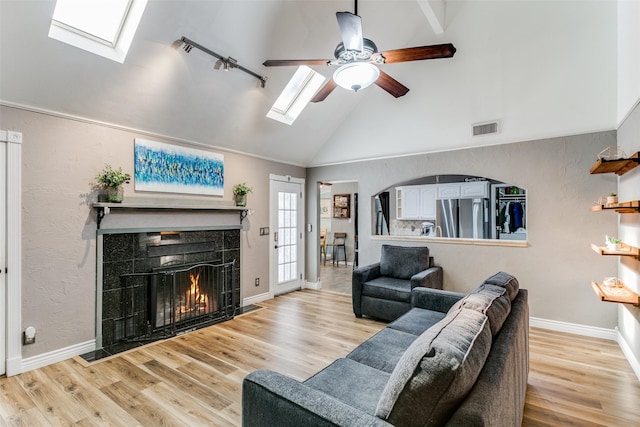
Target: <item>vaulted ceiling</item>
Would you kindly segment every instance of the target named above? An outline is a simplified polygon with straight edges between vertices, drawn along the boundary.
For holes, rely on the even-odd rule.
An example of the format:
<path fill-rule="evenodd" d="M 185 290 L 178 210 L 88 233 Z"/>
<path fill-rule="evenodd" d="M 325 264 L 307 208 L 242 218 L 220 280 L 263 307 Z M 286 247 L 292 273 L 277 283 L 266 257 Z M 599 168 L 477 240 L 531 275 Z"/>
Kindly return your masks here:
<path fill-rule="evenodd" d="M 353 11 L 353 1 L 270 0 L 196 1 L 150 0 L 123 65 L 50 39 L 47 35 L 56 1 L 0 0 L 0 100 L 3 104 L 83 118 L 134 129 L 197 144 L 218 147 L 298 165 L 313 166 L 371 158 L 447 150 L 612 129 L 616 128 L 616 3 L 611 1 L 416 0 L 360 0 L 358 7 L 366 37 L 372 39 L 381 50 L 452 42 L 458 50 L 454 58 L 381 65 L 382 69 L 410 88 L 408 95 L 395 99 L 375 85 L 356 93 L 337 88 L 323 103 L 309 104 L 291 127 L 264 117 L 294 71 L 295 67 L 262 67 L 265 59 L 330 59 L 340 38 L 335 11 Z M 214 70 L 215 59 L 197 50 L 187 54 L 173 43 L 184 36 L 226 57 L 231 56 L 243 66 L 269 78 L 263 89 L 257 79 L 237 70 Z M 425 2 L 444 9 L 444 33 L 437 35 L 422 9 Z M 498 119 L 501 132 L 491 136 L 472 137 L 471 125 Z M 334 68 L 314 67 L 329 79 Z"/>

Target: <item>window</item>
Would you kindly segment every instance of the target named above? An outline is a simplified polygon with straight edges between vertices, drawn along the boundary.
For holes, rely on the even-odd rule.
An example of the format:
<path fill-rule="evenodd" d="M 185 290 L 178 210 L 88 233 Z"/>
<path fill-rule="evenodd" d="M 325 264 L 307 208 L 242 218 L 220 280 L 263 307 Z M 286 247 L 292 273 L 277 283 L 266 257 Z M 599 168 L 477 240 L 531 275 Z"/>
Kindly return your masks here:
<path fill-rule="evenodd" d="M 267 117 L 290 125 L 295 121 L 304 108 L 309 102 L 317 90 L 319 89 L 326 79 L 325 77 L 306 66 L 300 66 L 294 75 L 288 83 L 268 113 Z"/>
<path fill-rule="evenodd" d="M 76 47 L 118 62 L 123 63 L 128 51 L 148 0 L 57 0 L 49 32 L 50 37 Z"/>

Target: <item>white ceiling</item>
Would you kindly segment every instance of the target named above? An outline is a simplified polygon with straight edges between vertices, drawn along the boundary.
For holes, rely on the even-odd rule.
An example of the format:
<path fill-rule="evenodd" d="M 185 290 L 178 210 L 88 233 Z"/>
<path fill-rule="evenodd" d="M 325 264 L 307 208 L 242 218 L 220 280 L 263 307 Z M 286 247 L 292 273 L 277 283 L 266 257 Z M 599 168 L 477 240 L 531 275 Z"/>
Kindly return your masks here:
<path fill-rule="evenodd" d="M 383 65 L 383 69 L 411 89 L 407 95 L 396 100 L 375 85 L 356 94 L 337 88 L 324 102 L 307 106 L 292 127 L 264 117 L 295 69 L 291 67 L 262 67 L 265 59 L 330 59 L 339 40 L 335 11 L 353 11 L 353 1 L 268 0 L 198 1 L 150 0 L 124 65 L 55 41 L 47 36 L 55 1 L 0 0 L 0 103 L 55 112 L 113 124 L 194 143 L 223 148 L 293 164 L 311 166 L 372 158 L 494 144 L 612 129 L 616 127 L 616 3 L 608 0 L 583 2 L 567 0 L 446 1 L 445 33 L 436 36 L 416 0 L 361 0 L 357 9 L 363 20 L 364 34 L 383 50 L 450 42 L 458 49 L 454 58 Z M 241 65 L 268 77 L 266 88 L 261 89 L 258 80 L 235 69 L 227 73 L 213 69 L 215 59 L 195 49 L 188 54 L 173 45 L 182 35 L 220 54 L 236 58 Z M 501 131 L 496 136 L 471 137 L 471 124 L 499 119 Z M 314 67 L 330 79 L 333 68 Z"/>

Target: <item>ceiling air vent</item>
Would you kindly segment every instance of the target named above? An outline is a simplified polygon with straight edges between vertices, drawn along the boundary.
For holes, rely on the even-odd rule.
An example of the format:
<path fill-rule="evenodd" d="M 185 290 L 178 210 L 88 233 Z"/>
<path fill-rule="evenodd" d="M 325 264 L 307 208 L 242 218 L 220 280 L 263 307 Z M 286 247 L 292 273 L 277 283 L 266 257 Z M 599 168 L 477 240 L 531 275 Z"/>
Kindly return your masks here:
<path fill-rule="evenodd" d="M 498 133 L 498 121 L 494 122 L 490 122 L 478 124 L 473 125 L 472 131 L 474 136 L 478 136 Z"/>

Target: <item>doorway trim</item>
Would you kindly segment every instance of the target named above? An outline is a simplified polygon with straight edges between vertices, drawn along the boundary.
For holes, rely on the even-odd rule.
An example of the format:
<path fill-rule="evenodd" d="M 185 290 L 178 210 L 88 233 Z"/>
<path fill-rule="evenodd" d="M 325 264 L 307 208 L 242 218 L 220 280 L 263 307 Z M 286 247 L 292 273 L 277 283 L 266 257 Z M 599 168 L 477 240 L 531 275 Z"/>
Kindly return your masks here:
<path fill-rule="evenodd" d="M 7 168 L 6 187 L 6 236 L 7 246 L 5 278 L 6 282 L 6 305 L 4 309 L 6 320 L 5 326 L 6 338 L 5 343 L 6 375 L 10 376 L 22 373 L 22 344 L 21 321 L 21 199 L 22 133 L 18 132 L 0 130 L 0 141 L 7 144 L 7 154 L 6 158 Z"/>
<path fill-rule="evenodd" d="M 271 229 L 269 236 L 269 293 L 269 297 L 273 298 L 276 293 L 277 271 L 274 271 L 274 252 L 272 249 L 274 234 L 276 230 L 274 225 L 278 222 L 273 217 L 274 208 L 273 203 L 273 183 L 277 181 L 298 184 L 300 185 L 300 204 L 298 225 L 301 235 L 300 241 L 299 268 L 299 273 L 302 277 L 299 280 L 301 285 L 305 283 L 306 275 L 306 262 L 305 258 L 306 250 L 306 230 L 304 226 L 305 192 L 305 179 L 301 178 L 296 178 L 289 175 L 284 176 L 273 174 L 269 174 L 270 181 L 269 185 L 270 189 L 269 194 L 269 222 Z"/>

